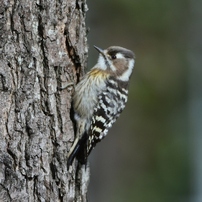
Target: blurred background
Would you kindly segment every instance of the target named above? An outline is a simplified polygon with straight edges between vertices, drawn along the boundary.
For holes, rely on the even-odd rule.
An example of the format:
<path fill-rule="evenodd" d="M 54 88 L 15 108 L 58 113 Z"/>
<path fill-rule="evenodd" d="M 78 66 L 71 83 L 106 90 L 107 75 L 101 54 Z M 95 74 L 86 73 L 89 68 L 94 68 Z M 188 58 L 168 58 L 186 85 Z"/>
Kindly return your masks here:
<path fill-rule="evenodd" d="M 156 0 L 102 0 L 92 1 L 88 0 L 89 10 L 87 14 L 87 26 L 90 30 L 88 34 L 89 51 L 88 68 L 92 67 L 97 62 L 98 52 L 92 47 L 95 45 L 104 49 L 112 45 L 117 45 L 125 47 L 134 51 L 136 56 L 136 62 L 134 72 L 130 82 L 129 99 L 126 108 L 105 139 L 97 146 L 90 156 L 91 178 L 88 197 L 90 202 L 202 202 L 202 163 L 201 159 L 202 153 L 202 84 L 201 80 L 202 72 L 202 14 L 201 10 L 202 4 L 201 0 L 172 0 L 168 1 Z"/>

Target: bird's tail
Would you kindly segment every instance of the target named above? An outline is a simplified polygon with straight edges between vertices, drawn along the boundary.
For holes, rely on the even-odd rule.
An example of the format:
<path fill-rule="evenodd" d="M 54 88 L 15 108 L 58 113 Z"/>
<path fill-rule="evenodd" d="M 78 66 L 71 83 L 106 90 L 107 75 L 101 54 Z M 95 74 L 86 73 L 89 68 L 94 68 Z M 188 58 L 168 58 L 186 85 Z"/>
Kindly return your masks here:
<path fill-rule="evenodd" d="M 87 134 L 84 134 L 81 139 L 77 138 L 75 140 L 73 145 L 70 150 L 68 154 L 68 157 L 67 168 L 69 168 L 70 164 L 71 166 L 75 157 L 76 157 L 81 164 L 86 164 L 87 158 Z"/>

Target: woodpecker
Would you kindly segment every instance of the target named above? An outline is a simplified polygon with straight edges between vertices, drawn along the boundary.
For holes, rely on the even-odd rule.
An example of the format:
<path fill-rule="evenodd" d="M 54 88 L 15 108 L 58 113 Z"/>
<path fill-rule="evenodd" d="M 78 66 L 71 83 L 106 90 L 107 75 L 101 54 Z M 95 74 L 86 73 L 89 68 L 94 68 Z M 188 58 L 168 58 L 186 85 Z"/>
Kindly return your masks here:
<path fill-rule="evenodd" d="M 74 113 L 74 117 L 76 124 L 76 135 L 75 140 L 68 154 L 68 167 L 71 165 L 75 157 L 76 157 L 81 164 L 86 164 L 87 158 L 94 147 L 99 142 L 107 135 L 108 131 L 119 116 L 122 111 L 125 107 L 128 97 L 128 88 L 129 82 L 135 63 L 134 54 L 132 51 L 122 47 L 116 46 L 112 46 L 104 50 L 95 46 L 94 47 L 99 53 L 99 57 L 97 63 L 81 80 L 76 86 L 72 102 Z"/>

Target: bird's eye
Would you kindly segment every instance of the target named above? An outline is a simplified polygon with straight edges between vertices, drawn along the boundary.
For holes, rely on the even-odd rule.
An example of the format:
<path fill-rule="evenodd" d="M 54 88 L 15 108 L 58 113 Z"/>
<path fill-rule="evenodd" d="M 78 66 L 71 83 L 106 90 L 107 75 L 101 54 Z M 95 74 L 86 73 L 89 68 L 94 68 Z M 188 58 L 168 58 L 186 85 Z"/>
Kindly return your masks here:
<path fill-rule="evenodd" d="M 116 59 L 117 58 L 116 55 L 112 55 L 111 57 L 112 59 Z"/>

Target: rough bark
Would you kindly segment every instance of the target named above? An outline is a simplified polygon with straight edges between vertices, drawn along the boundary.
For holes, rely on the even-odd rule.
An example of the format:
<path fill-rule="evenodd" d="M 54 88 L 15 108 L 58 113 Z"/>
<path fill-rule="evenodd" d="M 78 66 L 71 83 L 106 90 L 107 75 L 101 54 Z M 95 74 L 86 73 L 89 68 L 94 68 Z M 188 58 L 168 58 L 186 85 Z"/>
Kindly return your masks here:
<path fill-rule="evenodd" d="M 88 172 L 84 169 L 74 165 L 67 171 L 67 153 L 74 139 L 74 132 L 72 122 L 70 118 L 71 96 L 75 86 L 71 85 L 76 83 L 82 74 L 87 58 L 87 47 L 85 21 L 85 14 L 87 7 L 85 0 L 66 0 L 62 1 L 52 0 L 0 0 L 0 117 L 0 201 L 30 202 L 35 201 L 86 201 L 87 184 L 89 177 Z"/>

